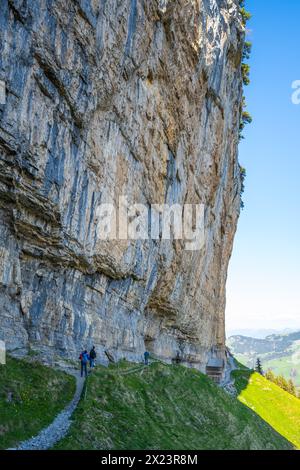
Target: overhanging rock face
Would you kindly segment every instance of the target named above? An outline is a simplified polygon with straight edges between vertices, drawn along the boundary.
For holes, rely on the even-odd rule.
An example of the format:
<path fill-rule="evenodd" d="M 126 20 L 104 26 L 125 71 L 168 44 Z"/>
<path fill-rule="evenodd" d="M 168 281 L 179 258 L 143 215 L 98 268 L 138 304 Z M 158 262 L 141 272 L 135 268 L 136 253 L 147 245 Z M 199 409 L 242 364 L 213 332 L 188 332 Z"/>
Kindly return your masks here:
<path fill-rule="evenodd" d="M 5 84 L 5 101 L 0 106 L 0 335 L 9 350 L 22 351 L 30 346 L 48 353 L 77 357 L 79 348 L 95 344 L 100 356 L 106 348 L 116 357 L 139 360 L 146 348 L 170 361 L 179 351 L 183 361 L 205 370 L 208 352 L 212 346 L 224 347 L 224 319 L 226 274 L 240 207 L 240 184 L 237 150 L 242 84 L 240 68 L 244 37 L 237 0 L 146 0 L 103 1 L 83 0 L 30 1 L 10 0 L 1 2 L 0 81 Z M 156 204 L 205 204 L 205 243 L 200 251 L 187 251 L 181 240 L 120 240 L 104 241 L 99 239 L 97 209 L 102 202 L 112 201 L 118 204 L 119 196 L 127 196 L 129 203 Z"/>

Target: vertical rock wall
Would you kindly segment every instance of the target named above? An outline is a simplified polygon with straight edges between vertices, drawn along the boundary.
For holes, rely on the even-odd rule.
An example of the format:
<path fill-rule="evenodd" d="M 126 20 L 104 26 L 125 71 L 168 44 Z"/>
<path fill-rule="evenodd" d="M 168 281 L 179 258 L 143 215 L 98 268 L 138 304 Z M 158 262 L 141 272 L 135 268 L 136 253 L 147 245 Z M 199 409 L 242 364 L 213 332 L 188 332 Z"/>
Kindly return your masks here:
<path fill-rule="evenodd" d="M 240 206 L 240 184 L 237 151 L 242 85 L 240 67 L 244 36 L 237 0 L 16 0 L 1 0 L 0 31 L 0 79 L 6 84 L 6 102 L 0 106 L 0 334 L 10 350 L 21 351 L 31 346 L 48 353 L 76 357 L 81 347 L 95 344 L 100 354 L 106 349 L 116 356 L 137 360 L 146 348 L 169 360 L 179 352 L 184 361 L 203 369 L 211 346 L 224 347 L 225 282 Z M 205 245 L 200 251 L 186 251 L 181 240 L 104 241 L 99 239 L 97 228 L 97 208 L 103 201 L 117 201 L 123 194 L 132 202 L 150 205 L 156 203 L 205 204 Z"/>

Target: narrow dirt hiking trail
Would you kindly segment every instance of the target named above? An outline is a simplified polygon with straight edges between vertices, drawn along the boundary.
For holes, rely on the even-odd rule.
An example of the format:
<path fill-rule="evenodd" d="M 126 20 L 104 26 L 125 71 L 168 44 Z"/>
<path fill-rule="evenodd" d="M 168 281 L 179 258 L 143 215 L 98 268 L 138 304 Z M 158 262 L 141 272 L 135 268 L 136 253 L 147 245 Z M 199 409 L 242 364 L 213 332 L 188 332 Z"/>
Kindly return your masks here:
<path fill-rule="evenodd" d="M 69 404 L 58 414 L 52 423 L 45 428 L 41 430 L 39 434 L 29 439 L 19 443 L 17 447 L 10 450 L 46 450 L 51 448 L 66 435 L 71 424 L 71 416 L 77 406 L 81 396 L 85 381 L 85 379 L 80 377 L 77 370 L 71 371 L 69 369 L 68 373 L 76 377 L 76 390 L 73 398 Z"/>
<path fill-rule="evenodd" d="M 56 417 L 52 423 L 45 428 L 41 430 L 39 434 L 27 440 L 20 442 L 15 448 L 11 448 L 7 450 L 46 450 L 51 448 L 67 435 L 67 433 L 72 422 L 71 417 L 79 402 L 84 387 L 85 379 L 80 377 L 78 370 L 68 369 L 63 368 L 64 371 L 74 376 L 76 380 L 76 390 L 72 400 Z M 148 366 L 144 364 L 138 364 L 131 368 L 123 370 L 115 370 L 114 373 L 121 376 L 138 372 L 142 373 Z M 154 360 L 152 363 L 159 362 Z"/>

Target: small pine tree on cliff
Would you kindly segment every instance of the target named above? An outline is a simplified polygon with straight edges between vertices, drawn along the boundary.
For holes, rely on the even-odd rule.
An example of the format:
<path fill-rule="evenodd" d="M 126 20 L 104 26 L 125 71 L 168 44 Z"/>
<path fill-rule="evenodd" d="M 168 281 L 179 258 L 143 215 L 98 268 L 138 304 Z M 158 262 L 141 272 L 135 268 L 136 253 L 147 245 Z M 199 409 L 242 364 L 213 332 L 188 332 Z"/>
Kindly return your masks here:
<path fill-rule="evenodd" d="M 260 358 L 257 358 L 255 370 L 261 375 L 263 375 L 263 372 Z"/>

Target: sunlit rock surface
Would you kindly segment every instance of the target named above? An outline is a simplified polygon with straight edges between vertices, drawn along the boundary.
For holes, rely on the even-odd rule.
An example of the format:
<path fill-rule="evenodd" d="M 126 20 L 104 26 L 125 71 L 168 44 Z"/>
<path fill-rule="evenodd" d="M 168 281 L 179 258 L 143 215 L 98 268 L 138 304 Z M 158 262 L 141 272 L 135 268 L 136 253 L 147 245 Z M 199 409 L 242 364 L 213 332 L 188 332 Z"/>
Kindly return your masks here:
<path fill-rule="evenodd" d="M 72 0 L 44 0 L 38 1 L 2 0 L 0 20 L 0 79 L 6 83 L 6 102 L 0 105 L 0 334 L 9 350 L 22 351 L 30 347 L 41 350 L 50 357 L 57 354 L 77 358 L 79 349 L 95 344 L 102 359 L 106 349 L 116 358 L 140 360 L 146 347 L 169 361 L 179 352 L 183 361 L 203 369 L 212 346 L 224 347 L 225 282 L 240 206 L 240 184 L 237 150 L 242 84 L 240 67 L 244 36 L 237 0 Z M 199 251 L 186 251 L 182 241 L 101 241 L 97 229 L 97 208 L 101 202 L 113 201 L 117 204 L 121 195 L 126 195 L 129 201 L 149 205 L 156 203 L 205 204 L 205 246 Z"/>

